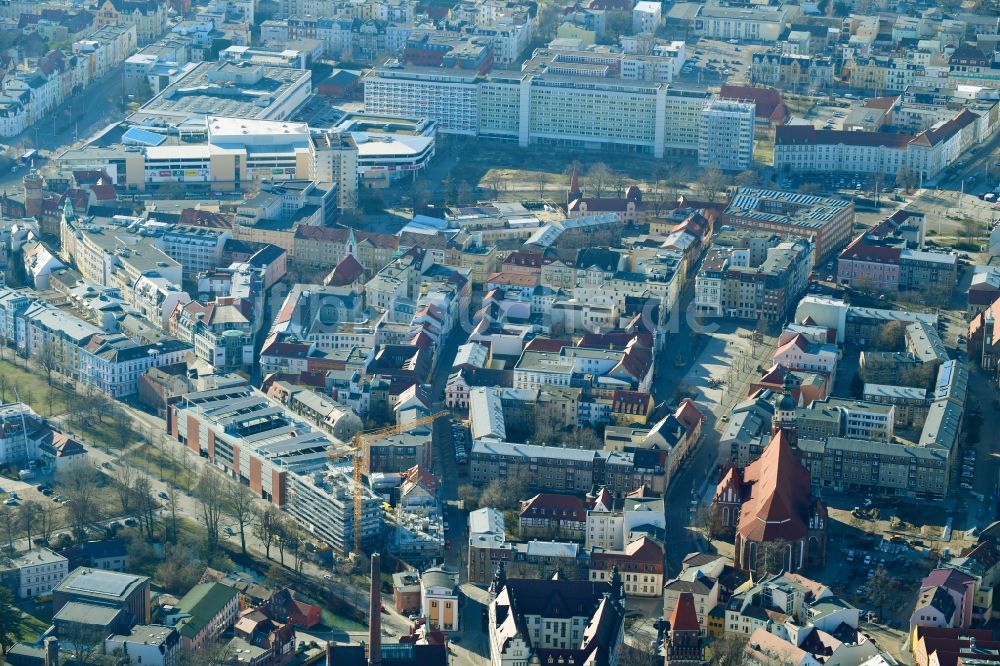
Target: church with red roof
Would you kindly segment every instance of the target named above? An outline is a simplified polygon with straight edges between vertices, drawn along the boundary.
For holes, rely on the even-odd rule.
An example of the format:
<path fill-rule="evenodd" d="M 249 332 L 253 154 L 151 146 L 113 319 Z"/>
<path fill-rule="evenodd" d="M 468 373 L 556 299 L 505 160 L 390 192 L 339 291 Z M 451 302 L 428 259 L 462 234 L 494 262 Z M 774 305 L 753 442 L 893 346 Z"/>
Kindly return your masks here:
<path fill-rule="evenodd" d="M 718 484 L 712 505 L 713 519 L 721 531 L 730 531 L 734 537 L 736 566 L 742 570 L 756 572 L 800 571 L 813 566 L 821 566 L 825 559 L 827 515 L 826 508 L 813 493 L 810 473 L 801 463 L 796 452 L 797 438 L 795 419 L 796 402 L 793 396 L 794 385 L 788 373 L 782 392 L 776 396 L 771 439 L 760 457 L 742 469 L 732 467 Z"/>

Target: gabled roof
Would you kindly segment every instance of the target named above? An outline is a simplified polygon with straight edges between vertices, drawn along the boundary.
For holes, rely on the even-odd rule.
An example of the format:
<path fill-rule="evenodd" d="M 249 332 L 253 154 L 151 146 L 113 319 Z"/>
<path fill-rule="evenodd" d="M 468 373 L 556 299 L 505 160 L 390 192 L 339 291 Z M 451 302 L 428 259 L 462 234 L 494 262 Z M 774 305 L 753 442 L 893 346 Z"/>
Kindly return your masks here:
<path fill-rule="evenodd" d="M 670 628 L 672 632 L 683 631 L 695 632 L 700 631 L 700 626 L 695 608 L 694 598 L 691 592 L 682 592 L 678 597 L 676 604 L 670 618 Z"/>
<path fill-rule="evenodd" d="M 745 101 L 751 101 L 755 103 L 755 117 L 766 119 L 776 124 L 783 124 L 789 118 L 789 111 L 782 98 L 780 92 L 772 88 L 726 85 L 722 85 L 719 95 L 722 99 Z"/>
<path fill-rule="evenodd" d="M 792 449 L 788 437 L 784 431 L 779 431 L 772 438 L 760 457 L 744 469 L 743 482 L 751 485 L 750 496 L 741 509 L 738 531 L 744 540 L 757 542 L 781 540 L 791 541 L 804 537 L 807 532 L 807 521 L 811 506 L 811 485 L 809 473 L 800 463 Z"/>
<path fill-rule="evenodd" d="M 178 609 L 191 616 L 181 620 L 177 626 L 179 633 L 183 636 L 189 638 L 195 638 L 238 594 L 236 590 L 223 584 L 214 582 L 200 584 L 191 589 L 178 603 Z"/>
<path fill-rule="evenodd" d="M 352 284 L 364 275 L 365 269 L 363 265 L 352 255 L 348 253 L 335 267 L 327 276 L 323 283 L 330 286 L 346 286 Z"/>
<path fill-rule="evenodd" d="M 582 500 L 574 495 L 569 495 L 549 493 L 540 493 L 529 499 L 521 502 L 520 516 L 528 518 L 548 518 L 569 521 L 586 522 L 586 509 Z"/>

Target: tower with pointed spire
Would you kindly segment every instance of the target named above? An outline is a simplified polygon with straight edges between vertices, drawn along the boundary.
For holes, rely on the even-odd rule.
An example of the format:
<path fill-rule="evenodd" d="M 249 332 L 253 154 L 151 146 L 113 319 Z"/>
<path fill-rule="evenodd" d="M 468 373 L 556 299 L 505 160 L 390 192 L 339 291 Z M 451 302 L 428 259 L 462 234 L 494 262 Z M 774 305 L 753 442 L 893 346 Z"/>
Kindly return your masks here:
<path fill-rule="evenodd" d="M 357 259 L 357 243 L 353 228 L 349 228 L 349 233 L 345 248 L 345 256 L 351 256 Z"/>
<path fill-rule="evenodd" d="M 796 378 L 790 371 L 786 371 L 781 391 L 775 395 L 773 406 L 774 410 L 772 418 L 772 436 L 784 431 L 790 447 L 797 448 L 797 418 L 796 414 L 797 406 L 793 393 L 796 387 Z"/>
<path fill-rule="evenodd" d="M 679 597 L 669 620 L 669 628 L 664 646 L 666 655 L 664 662 L 665 666 L 698 666 L 705 663 L 704 656 L 704 639 L 695 608 L 694 598 L 691 592 L 682 592 Z"/>
<path fill-rule="evenodd" d="M 570 188 L 567 194 L 567 199 L 566 204 L 568 205 L 582 196 L 580 189 L 579 182 L 578 163 L 574 162 L 571 178 Z"/>

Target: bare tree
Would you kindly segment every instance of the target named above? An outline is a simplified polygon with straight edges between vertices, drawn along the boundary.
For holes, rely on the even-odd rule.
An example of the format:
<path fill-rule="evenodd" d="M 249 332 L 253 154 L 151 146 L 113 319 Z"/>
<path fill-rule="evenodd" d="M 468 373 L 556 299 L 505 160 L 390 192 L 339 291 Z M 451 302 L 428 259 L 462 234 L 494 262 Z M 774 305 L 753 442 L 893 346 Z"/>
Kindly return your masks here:
<path fill-rule="evenodd" d="M 39 514 L 39 518 L 37 528 L 40 539 L 46 543 L 50 541 L 55 524 L 55 515 L 62 507 L 54 503 L 40 503 L 41 510 Z"/>
<path fill-rule="evenodd" d="M 25 500 L 18 509 L 18 523 L 21 530 L 25 533 L 28 543 L 28 549 L 31 550 L 33 545 L 32 540 L 32 536 L 36 533 L 36 529 L 42 512 L 42 508 L 39 502 L 32 500 Z"/>
<path fill-rule="evenodd" d="M 291 541 L 294 537 L 294 527 L 288 519 L 280 513 L 276 526 L 275 537 L 279 552 L 279 562 L 284 567 L 284 557 L 285 551 Z"/>
<path fill-rule="evenodd" d="M 457 494 L 459 498 L 463 503 L 463 506 L 466 511 L 471 511 L 479 508 L 480 504 L 481 490 L 479 487 L 469 484 L 463 484 L 457 488 Z"/>
<path fill-rule="evenodd" d="M 759 182 L 759 175 L 756 171 L 751 169 L 752 170 L 745 170 L 736 176 L 736 184 L 741 187 L 755 187 Z"/>
<path fill-rule="evenodd" d="M 63 493 L 70 502 L 66 505 L 69 513 L 71 528 L 78 537 L 84 535 L 87 527 L 94 524 L 101 519 L 101 511 L 98 502 L 98 472 L 90 469 L 82 469 L 70 476 L 63 485 Z"/>
<path fill-rule="evenodd" d="M 747 635 L 736 633 L 727 633 L 710 644 L 711 656 L 709 662 L 710 666 L 743 666 L 750 663 L 745 652 L 749 639 Z"/>
<path fill-rule="evenodd" d="M 141 526 L 144 530 L 147 537 L 151 542 L 154 536 L 156 510 L 158 509 L 158 504 L 155 500 L 149 478 L 144 475 L 137 477 L 134 487 L 135 504 L 137 516 Z"/>
<path fill-rule="evenodd" d="M 261 540 L 265 548 L 265 557 L 270 560 L 270 549 L 274 539 L 279 529 L 279 524 L 282 518 L 279 510 L 274 506 L 269 504 L 263 511 L 259 512 L 254 523 L 254 533 L 257 538 Z"/>
<path fill-rule="evenodd" d="M 917 185 L 918 180 L 916 172 L 907 165 L 902 165 L 897 171 L 895 178 L 896 185 L 909 191 Z"/>
<path fill-rule="evenodd" d="M 624 198 L 627 189 L 629 185 L 628 179 L 625 174 L 617 171 L 612 171 L 611 180 L 611 185 L 616 194 L 620 198 Z"/>
<path fill-rule="evenodd" d="M 246 555 L 246 529 L 252 525 L 256 514 L 255 505 L 256 496 L 249 487 L 238 482 L 230 485 L 226 492 L 225 505 L 225 511 L 237 524 L 239 531 L 242 553 Z"/>
<path fill-rule="evenodd" d="M 7 540 L 7 549 L 9 553 L 14 554 L 14 540 L 18 530 L 18 517 L 14 508 L 6 505 L 0 505 L 0 527 L 5 533 Z"/>
<path fill-rule="evenodd" d="M 122 515 L 129 516 L 134 496 L 134 488 L 136 477 L 136 472 L 128 457 L 123 455 L 119 464 L 115 466 L 112 474 L 114 483 L 114 488 L 120 503 Z"/>
<path fill-rule="evenodd" d="M 178 513 L 180 498 L 180 491 L 172 484 L 168 484 L 166 492 L 167 496 L 168 521 L 166 527 L 166 540 L 173 543 L 177 542 L 179 529 Z"/>
<path fill-rule="evenodd" d="M 35 355 L 35 359 L 40 366 L 45 370 L 47 383 L 51 387 L 52 372 L 57 368 L 57 356 L 53 345 L 50 340 L 46 340 Z"/>
<path fill-rule="evenodd" d="M 726 177 L 721 170 L 716 167 L 710 167 L 704 170 L 697 183 L 697 190 L 699 194 L 710 203 L 714 203 L 718 197 L 725 189 L 727 185 L 727 181 Z"/>
<path fill-rule="evenodd" d="M 877 567 L 873 576 L 867 583 L 867 598 L 878 607 L 878 613 L 880 619 L 884 612 L 884 607 L 891 594 L 891 588 L 893 581 L 883 566 Z"/>
<path fill-rule="evenodd" d="M 561 20 L 562 14 L 562 5 L 558 2 L 551 1 L 549 2 L 540 3 L 538 10 L 538 36 L 543 40 L 547 42 L 555 36 Z"/>
<path fill-rule="evenodd" d="M 601 162 L 597 162 L 587 171 L 587 182 L 588 186 L 593 192 L 594 197 L 601 198 L 606 190 L 612 183 L 614 175 L 607 165 Z"/>
<path fill-rule="evenodd" d="M 219 543 L 219 529 L 224 502 L 224 498 L 219 491 L 219 485 L 225 481 L 209 467 L 204 467 L 194 490 L 194 495 L 200 506 L 200 516 L 202 523 L 206 530 L 206 550 L 209 555 L 216 553 Z"/>

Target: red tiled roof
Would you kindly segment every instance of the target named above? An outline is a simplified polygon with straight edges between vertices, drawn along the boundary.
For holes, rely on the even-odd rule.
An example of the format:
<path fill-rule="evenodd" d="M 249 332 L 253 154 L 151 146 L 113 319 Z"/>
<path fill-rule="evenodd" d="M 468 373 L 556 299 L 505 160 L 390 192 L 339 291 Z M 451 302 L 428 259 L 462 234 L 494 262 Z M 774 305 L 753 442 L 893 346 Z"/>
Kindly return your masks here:
<path fill-rule="evenodd" d="M 867 101 L 864 106 L 868 108 L 872 108 L 885 110 L 889 110 L 898 100 L 900 96 L 888 96 L 886 97 L 879 97 L 873 98 Z"/>
<path fill-rule="evenodd" d="M 670 618 L 670 627 L 672 631 L 688 631 L 693 632 L 701 630 L 698 620 L 692 593 L 688 592 L 682 592 L 679 596 L 676 604 Z"/>
<path fill-rule="evenodd" d="M 353 255 L 349 254 L 342 260 L 341 260 L 326 278 L 323 283 L 332 286 L 344 286 L 352 284 L 366 271 L 364 267 Z"/>
<path fill-rule="evenodd" d="M 520 516 L 531 518 L 548 518 L 586 522 L 586 509 L 582 500 L 576 496 L 550 493 L 540 493 L 529 499 L 521 502 Z"/>
<path fill-rule="evenodd" d="M 493 273 L 487 278 L 487 283 L 493 285 L 509 286 L 528 287 L 533 287 L 537 285 L 538 279 L 537 275 L 508 273 Z"/>
<path fill-rule="evenodd" d="M 507 265 L 524 266 L 532 268 L 541 268 L 543 255 L 537 252 L 519 251 L 514 251 L 503 260 L 503 265 Z"/>
<path fill-rule="evenodd" d="M 690 398 L 685 398 L 680 404 L 675 412 L 674 416 L 689 432 L 699 424 L 705 417 Z"/>
<path fill-rule="evenodd" d="M 612 412 L 633 414 L 640 413 L 644 414 L 650 403 L 650 395 L 646 392 L 623 390 L 617 390 L 613 393 L 612 402 Z"/>
<path fill-rule="evenodd" d="M 599 212 L 621 212 L 626 210 L 630 202 L 624 199 L 613 198 L 582 198 L 572 201 L 567 208 L 571 212 L 583 209 L 582 204 L 585 204 L 588 213 Z"/>
<path fill-rule="evenodd" d="M 535 337 L 524 346 L 525 350 L 556 353 L 560 352 L 565 347 L 572 346 L 572 342 L 567 340 L 559 339 L 554 339 L 542 337 Z"/>
<path fill-rule="evenodd" d="M 788 351 L 794 347 L 806 352 L 808 348 L 809 344 L 805 336 L 800 333 L 795 335 L 777 349 L 774 354 L 775 357 Z"/>
<path fill-rule="evenodd" d="M 853 240 L 839 255 L 839 259 L 844 260 L 860 261 L 877 263 L 898 264 L 901 256 L 901 249 L 896 247 L 888 247 L 876 245 L 871 245 L 865 242 L 868 235 L 863 233 Z"/>
<path fill-rule="evenodd" d="M 662 573 L 664 556 L 663 549 L 658 543 L 644 536 L 626 545 L 625 550 L 619 551 L 596 549 L 591 553 L 591 569 L 604 570 L 611 570 L 615 564 L 619 564 L 619 568 L 626 571 L 634 570 L 635 565 L 644 565 L 651 566 L 654 573 Z M 643 567 L 647 572 L 651 569 Z"/>
<path fill-rule="evenodd" d="M 744 484 L 751 484 L 750 497 L 741 507 L 738 532 L 745 541 L 761 542 L 782 540 L 793 541 L 804 537 L 808 532 L 806 523 L 811 505 L 811 494 L 810 475 L 796 458 L 784 431 L 779 431 L 771 440 L 761 456 L 745 468 L 743 476 Z"/>
<path fill-rule="evenodd" d="M 780 92 L 772 88 L 765 88 L 744 86 L 722 85 L 719 94 L 720 98 L 744 101 L 754 101 L 756 106 L 755 113 L 756 117 L 768 119 L 776 124 L 783 124 L 789 116 L 789 111 L 782 98 Z"/>

